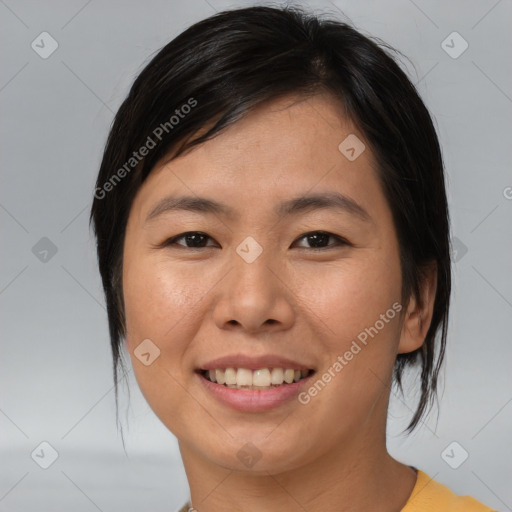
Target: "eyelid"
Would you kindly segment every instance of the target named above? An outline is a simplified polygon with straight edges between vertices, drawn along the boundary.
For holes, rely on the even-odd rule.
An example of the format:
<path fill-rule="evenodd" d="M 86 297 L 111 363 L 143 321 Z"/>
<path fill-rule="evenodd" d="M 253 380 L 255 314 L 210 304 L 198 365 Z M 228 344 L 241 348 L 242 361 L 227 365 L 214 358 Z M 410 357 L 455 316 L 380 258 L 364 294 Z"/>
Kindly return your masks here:
<path fill-rule="evenodd" d="M 183 238 L 188 235 L 201 235 L 207 238 L 207 239 L 214 240 L 211 236 L 204 232 L 198 231 L 187 231 L 169 238 L 165 240 L 160 244 L 155 247 L 160 248 L 164 248 L 170 246 L 176 246 L 184 248 L 182 249 L 194 250 L 198 250 L 207 248 L 213 246 L 199 247 L 188 247 L 185 245 L 176 243 L 176 241 Z"/>
<path fill-rule="evenodd" d="M 320 251 L 338 247 L 345 245 L 352 246 L 352 245 L 348 240 L 341 236 L 327 231 L 321 230 L 316 230 L 314 231 L 310 231 L 299 236 L 293 243 L 294 244 L 299 240 L 301 240 L 309 236 L 317 234 L 325 235 L 336 240 L 336 244 L 331 244 L 325 247 L 316 248 L 314 247 L 302 247 L 305 249 L 316 251 Z"/>
<path fill-rule="evenodd" d="M 338 247 L 347 246 L 353 246 L 353 244 L 345 238 L 330 232 L 322 230 L 314 230 L 302 234 L 297 238 L 294 241 L 292 245 L 298 241 L 312 235 L 318 234 L 325 235 L 336 240 L 336 244 L 331 244 L 324 247 L 300 247 L 303 249 L 318 252 L 324 251 Z M 201 235 L 206 237 L 208 239 L 213 240 L 215 239 L 206 233 L 199 231 L 187 231 L 167 239 L 162 243 L 156 246 L 158 248 L 164 248 L 170 246 L 176 246 L 195 251 L 208 248 L 213 246 L 209 245 L 203 247 L 188 247 L 185 245 L 176 243 L 176 241 L 188 235 Z"/>

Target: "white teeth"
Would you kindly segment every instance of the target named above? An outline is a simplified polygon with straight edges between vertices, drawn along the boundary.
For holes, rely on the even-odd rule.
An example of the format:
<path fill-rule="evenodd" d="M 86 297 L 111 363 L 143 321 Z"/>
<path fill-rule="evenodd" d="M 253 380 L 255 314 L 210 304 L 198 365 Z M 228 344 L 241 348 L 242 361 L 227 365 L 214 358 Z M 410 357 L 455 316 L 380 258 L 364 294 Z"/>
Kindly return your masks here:
<path fill-rule="evenodd" d="M 271 375 L 269 369 L 265 368 L 263 369 L 255 370 L 252 375 L 252 385 L 262 387 L 269 387 L 271 383 Z"/>
<path fill-rule="evenodd" d="M 306 377 L 310 374 L 310 370 L 300 370 L 277 368 L 264 368 L 253 370 L 242 368 L 231 368 L 224 369 L 220 368 L 205 371 L 204 376 L 212 382 L 232 388 L 257 389 L 267 389 L 285 384 L 291 384 L 300 380 Z"/>
<path fill-rule="evenodd" d="M 274 385 L 279 385 L 283 384 L 284 380 L 284 370 L 281 368 L 274 368 L 272 369 L 271 378 L 271 384 Z"/>
<path fill-rule="evenodd" d="M 233 368 L 227 368 L 225 372 L 225 383 L 228 385 L 235 385 L 237 380 L 237 373 L 235 369 Z"/>
<path fill-rule="evenodd" d="M 219 384 L 224 384 L 225 382 L 225 372 L 221 369 L 217 369 L 215 370 L 216 382 Z"/>
<path fill-rule="evenodd" d="M 249 369 L 239 368 L 237 372 L 236 378 L 236 382 L 237 386 L 252 386 L 253 384 L 253 380 L 252 371 Z"/>
<path fill-rule="evenodd" d="M 290 384 L 293 382 L 295 373 L 293 369 L 286 369 L 284 372 L 284 381 L 289 384 Z"/>

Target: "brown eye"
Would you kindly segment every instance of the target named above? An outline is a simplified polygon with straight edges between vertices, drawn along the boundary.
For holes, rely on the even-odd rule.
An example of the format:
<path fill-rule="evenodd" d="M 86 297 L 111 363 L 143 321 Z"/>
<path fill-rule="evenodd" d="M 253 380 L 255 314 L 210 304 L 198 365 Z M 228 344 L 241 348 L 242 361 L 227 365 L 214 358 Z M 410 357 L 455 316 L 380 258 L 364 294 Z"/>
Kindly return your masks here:
<path fill-rule="evenodd" d="M 308 233 L 299 238 L 298 240 L 306 239 L 308 243 L 312 245 L 311 249 L 323 250 L 344 245 L 350 245 L 347 241 L 340 237 L 331 233 L 322 231 L 317 231 Z M 335 244 L 328 244 L 330 238 L 335 240 Z"/>
<path fill-rule="evenodd" d="M 207 234 L 200 232 L 187 232 L 176 236 L 164 242 L 163 246 L 178 245 L 193 249 L 207 247 L 205 243 L 208 239 L 212 240 Z M 185 242 L 185 244 L 179 243 L 177 242 L 183 239 Z"/>
<path fill-rule="evenodd" d="M 296 240 L 301 240 L 305 239 L 310 246 L 304 248 L 316 250 L 323 250 L 346 245 L 351 245 L 348 241 L 338 236 L 328 232 L 322 231 L 316 231 L 305 234 Z M 213 240 L 210 236 L 202 232 L 193 231 L 180 234 L 167 240 L 161 245 L 162 247 L 175 246 L 181 246 L 185 248 L 198 249 L 214 246 L 212 245 L 206 245 L 207 240 Z M 334 240 L 334 243 L 329 243 L 330 239 Z M 185 243 L 181 243 L 182 239 Z"/>

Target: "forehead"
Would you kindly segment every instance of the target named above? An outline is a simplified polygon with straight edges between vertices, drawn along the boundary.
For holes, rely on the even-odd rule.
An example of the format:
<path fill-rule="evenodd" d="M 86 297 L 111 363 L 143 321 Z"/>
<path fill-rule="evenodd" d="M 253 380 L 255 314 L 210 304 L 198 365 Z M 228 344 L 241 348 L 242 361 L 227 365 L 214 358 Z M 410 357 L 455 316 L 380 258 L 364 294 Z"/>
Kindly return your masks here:
<path fill-rule="evenodd" d="M 138 208 L 146 216 L 168 195 L 202 196 L 211 198 L 239 210 L 251 203 L 253 207 L 266 204 L 274 198 L 276 203 L 309 193 L 339 192 L 354 200 L 366 210 L 381 192 L 376 175 L 372 154 L 362 135 L 349 120 L 344 117 L 342 105 L 327 94 L 311 97 L 285 97 L 259 106 L 211 139 L 172 160 L 164 159 L 153 169 L 138 195 Z M 344 153 L 346 139 L 353 145 L 358 143 L 356 159 L 351 153 Z"/>
<path fill-rule="evenodd" d="M 229 163 L 247 168 L 259 166 L 261 172 L 265 171 L 262 164 L 266 162 L 272 163 L 272 171 L 277 170 L 275 165 L 279 160 L 283 166 L 294 165 L 297 170 L 316 161 L 316 167 L 326 166 L 327 162 L 323 155 L 337 153 L 341 137 L 356 131 L 352 123 L 344 114 L 342 105 L 329 94 L 320 94 L 311 97 L 287 96 L 260 104 L 238 121 L 231 125 L 207 144 L 201 145 L 204 155 L 219 163 Z"/>

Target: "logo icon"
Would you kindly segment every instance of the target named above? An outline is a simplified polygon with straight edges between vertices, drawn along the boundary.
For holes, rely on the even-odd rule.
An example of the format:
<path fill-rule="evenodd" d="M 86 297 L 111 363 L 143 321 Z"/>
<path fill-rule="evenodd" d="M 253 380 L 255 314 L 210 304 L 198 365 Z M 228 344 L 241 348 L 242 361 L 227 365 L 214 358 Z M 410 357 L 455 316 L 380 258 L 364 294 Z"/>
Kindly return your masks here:
<path fill-rule="evenodd" d="M 251 468 L 261 459 L 262 455 L 261 451 L 252 443 L 248 442 L 237 452 L 237 457 L 246 467 Z"/>
<path fill-rule="evenodd" d="M 468 453 L 458 442 L 454 441 L 447 446 L 441 453 L 441 457 L 452 469 L 456 469 L 460 467 L 467 459 L 469 455 Z"/>
<path fill-rule="evenodd" d="M 248 236 L 240 243 L 236 250 L 236 251 L 247 263 L 251 263 L 255 261 L 259 257 L 263 251 L 262 247 L 252 236 Z"/>
<path fill-rule="evenodd" d="M 150 366 L 160 355 L 160 350 L 158 346 L 149 339 L 144 339 L 134 350 L 134 355 L 146 366 Z"/>
<path fill-rule="evenodd" d="M 46 263 L 57 253 L 57 247 L 51 240 L 46 237 L 42 237 L 32 248 L 32 252 L 41 262 Z"/>
<path fill-rule="evenodd" d="M 468 42 L 461 36 L 458 32 L 454 31 L 447 36 L 441 43 L 441 48 L 453 59 L 457 59 L 466 51 L 469 46 Z"/>
<path fill-rule="evenodd" d="M 31 457 L 42 469 L 46 469 L 50 467 L 57 459 L 59 455 L 57 451 L 53 447 L 49 442 L 43 441 L 31 452 Z"/>
<path fill-rule="evenodd" d="M 366 148 L 364 143 L 354 134 L 349 134 L 338 146 L 339 151 L 350 161 L 354 161 L 364 152 Z"/>
<path fill-rule="evenodd" d="M 49 58 L 55 51 L 59 46 L 57 41 L 47 32 L 42 32 L 32 41 L 31 46 L 34 51 L 43 59 Z"/>
<path fill-rule="evenodd" d="M 459 261 L 465 256 L 468 251 L 468 247 L 459 239 L 456 237 L 454 237 L 452 243 L 452 258 L 455 263 Z"/>

